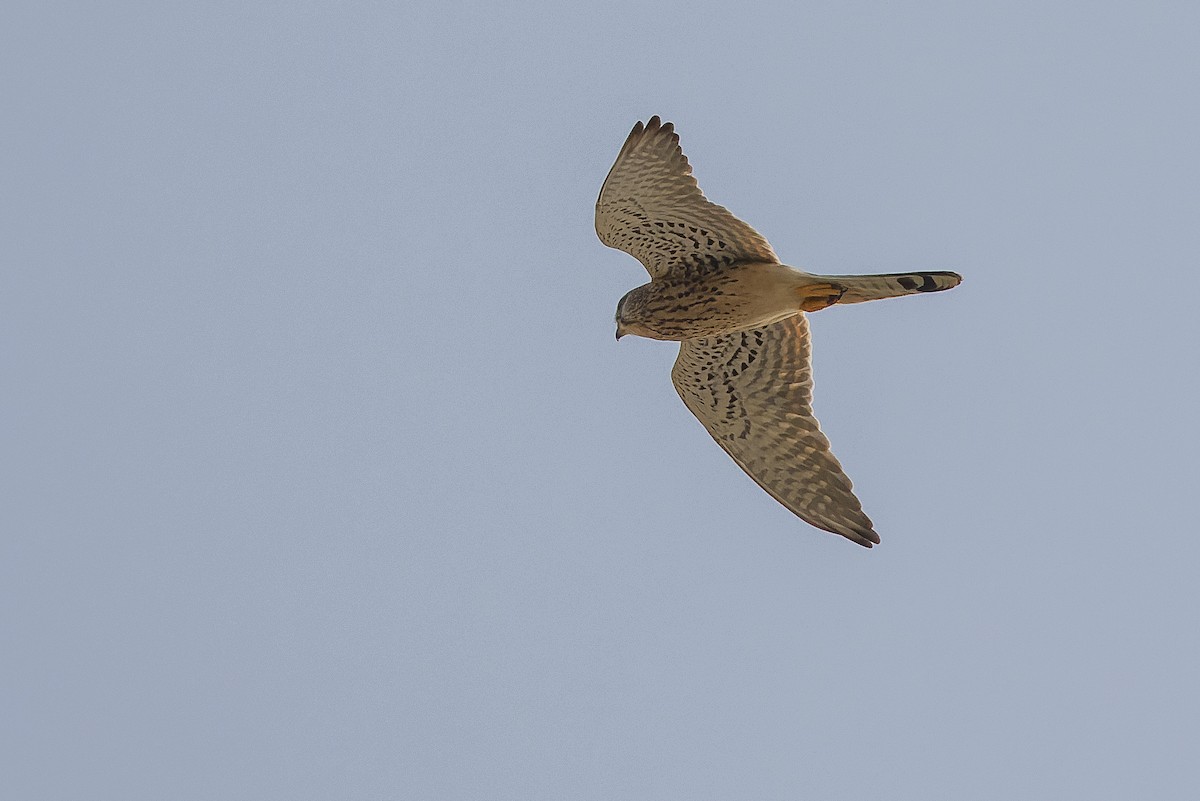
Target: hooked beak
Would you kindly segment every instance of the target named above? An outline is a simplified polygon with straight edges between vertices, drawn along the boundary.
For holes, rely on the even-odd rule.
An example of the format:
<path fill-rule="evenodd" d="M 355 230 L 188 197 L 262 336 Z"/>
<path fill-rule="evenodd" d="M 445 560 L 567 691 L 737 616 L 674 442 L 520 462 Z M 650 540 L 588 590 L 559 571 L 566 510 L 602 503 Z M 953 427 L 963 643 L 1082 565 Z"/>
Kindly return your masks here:
<path fill-rule="evenodd" d="M 618 323 L 617 325 L 615 337 L 618 342 L 622 336 L 626 333 L 623 327 Z"/>

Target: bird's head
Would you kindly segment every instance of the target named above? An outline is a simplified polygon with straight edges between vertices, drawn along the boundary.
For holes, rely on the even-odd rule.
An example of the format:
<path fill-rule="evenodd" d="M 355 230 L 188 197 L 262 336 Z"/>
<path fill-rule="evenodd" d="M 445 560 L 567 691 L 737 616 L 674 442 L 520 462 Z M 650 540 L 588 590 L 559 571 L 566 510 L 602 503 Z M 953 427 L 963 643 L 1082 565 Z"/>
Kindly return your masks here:
<path fill-rule="evenodd" d="M 625 307 L 629 297 L 632 293 L 632 291 L 623 296 L 618 302 L 615 313 L 616 335 L 617 341 L 628 332 L 625 326 L 624 315 Z"/>
<path fill-rule="evenodd" d="M 651 285 L 647 284 L 636 288 L 625 294 L 618 303 L 615 314 L 616 332 L 616 340 L 627 334 L 659 339 L 664 338 L 650 327 L 647 315 L 647 303 L 649 291 Z"/>

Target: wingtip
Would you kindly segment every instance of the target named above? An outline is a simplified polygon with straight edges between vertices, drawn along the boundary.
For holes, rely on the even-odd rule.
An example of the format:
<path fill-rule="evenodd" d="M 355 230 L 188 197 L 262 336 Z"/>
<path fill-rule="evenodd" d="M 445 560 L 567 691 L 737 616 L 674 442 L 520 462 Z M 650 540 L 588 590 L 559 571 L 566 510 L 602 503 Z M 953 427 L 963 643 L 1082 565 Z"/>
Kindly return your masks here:
<path fill-rule="evenodd" d="M 880 543 L 880 536 L 870 527 L 866 527 L 857 526 L 853 527 L 848 527 L 835 532 L 863 547 L 867 548 L 871 548 Z"/>
<path fill-rule="evenodd" d="M 644 131 L 648 134 L 652 135 L 657 133 L 670 134 L 674 133 L 674 128 L 673 123 L 669 122 L 664 123 L 659 115 L 654 115 L 644 124 Z M 643 125 L 640 121 L 634 130 Z"/>
<path fill-rule="evenodd" d="M 829 521 L 818 522 L 802 517 L 807 522 L 819 528 L 842 537 L 865 548 L 871 548 L 881 543 L 879 535 L 875 532 L 869 521 L 865 525 L 850 523 L 840 523 Z"/>
<path fill-rule="evenodd" d="M 855 543 L 868 549 L 880 544 L 880 537 L 871 529 L 856 529 L 854 530 L 836 532 Z"/>

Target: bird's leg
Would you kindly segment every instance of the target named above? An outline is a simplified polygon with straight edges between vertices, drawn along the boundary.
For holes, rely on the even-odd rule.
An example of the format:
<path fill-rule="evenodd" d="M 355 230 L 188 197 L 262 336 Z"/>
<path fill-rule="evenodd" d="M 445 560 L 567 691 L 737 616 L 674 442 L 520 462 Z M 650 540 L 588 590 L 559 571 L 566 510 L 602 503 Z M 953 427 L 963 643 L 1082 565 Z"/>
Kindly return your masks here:
<path fill-rule="evenodd" d="M 845 288 L 834 284 L 826 283 L 820 283 L 799 287 L 796 291 L 800 301 L 800 310 L 807 312 L 815 312 L 837 303 L 845 292 Z"/>

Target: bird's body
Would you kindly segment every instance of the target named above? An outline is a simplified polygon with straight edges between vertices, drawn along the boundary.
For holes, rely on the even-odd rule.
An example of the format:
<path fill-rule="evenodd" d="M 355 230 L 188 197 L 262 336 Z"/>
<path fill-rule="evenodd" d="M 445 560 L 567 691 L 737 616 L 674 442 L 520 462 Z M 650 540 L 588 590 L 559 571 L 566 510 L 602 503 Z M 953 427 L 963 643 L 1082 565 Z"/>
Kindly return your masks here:
<path fill-rule="evenodd" d="M 805 311 L 817 311 L 835 303 L 849 303 L 950 288 L 960 280 L 954 273 L 933 273 L 857 276 L 824 276 L 811 274 L 776 262 L 738 261 L 717 270 L 699 272 L 685 280 L 656 280 L 628 292 L 618 307 L 628 321 L 622 331 L 654 339 L 679 341 L 722 334 L 770 325 Z"/>
<path fill-rule="evenodd" d="M 848 276 L 814 275 L 782 264 L 762 235 L 701 194 L 672 126 L 655 117 L 634 127 L 603 186 L 596 207 L 596 230 L 602 242 L 639 258 L 653 280 L 629 292 L 617 304 L 617 339 L 626 333 L 682 343 L 671 378 L 685 404 L 733 459 L 772 496 L 804 520 L 869 547 L 880 541 L 812 414 L 809 331 L 805 314 L 838 303 L 851 303 L 953 288 L 962 280 L 955 272 L 933 272 Z"/>
<path fill-rule="evenodd" d="M 746 261 L 731 264 L 719 270 L 701 272 L 685 281 L 656 280 L 637 288 L 626 295 L 621 308 L 630 321 L 627 332 L 656 339 L 681 340 L 717 335 L 770 324 L 794 315 L 799 309 L 805 286 L 813 283 L 812 276 L 777 263 Z"/>

